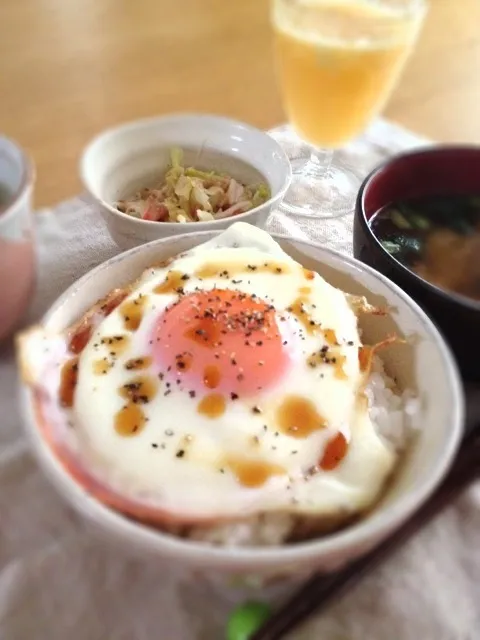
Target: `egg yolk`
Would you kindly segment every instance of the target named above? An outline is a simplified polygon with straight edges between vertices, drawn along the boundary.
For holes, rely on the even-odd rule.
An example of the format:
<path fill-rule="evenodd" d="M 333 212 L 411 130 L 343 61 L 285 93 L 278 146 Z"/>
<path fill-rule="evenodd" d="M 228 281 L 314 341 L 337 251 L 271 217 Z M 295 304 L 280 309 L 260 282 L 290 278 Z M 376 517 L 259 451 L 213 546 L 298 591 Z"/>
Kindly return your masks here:
<path fill-rule="evenodd" d="M 167 378 L 181 377 L 182 383 L 192 390 L 208 392 L 212 390 L 231 394 L 232 400 L 241 395 L 251 395 L 273 385 L 284 373 L 288 360 L 273 307 L 254 296 L 230 290 L 216 290 L 196 292 L 184 296 L 161 315 L 155 326 L 153 340 L 154 357 Z"/>

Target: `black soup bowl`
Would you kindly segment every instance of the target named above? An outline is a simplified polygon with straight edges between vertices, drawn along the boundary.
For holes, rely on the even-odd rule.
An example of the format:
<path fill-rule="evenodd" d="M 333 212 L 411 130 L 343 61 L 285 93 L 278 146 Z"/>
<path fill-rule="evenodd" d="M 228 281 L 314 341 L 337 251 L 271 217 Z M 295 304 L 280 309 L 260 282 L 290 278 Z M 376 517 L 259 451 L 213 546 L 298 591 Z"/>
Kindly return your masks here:
<path fill-rule="evenodd" d="M 442 289 L 426 281 L 398 261 L 385 250 L 370 228 L 369 221 L 384 206 L 400 201 L 425 196 L 480 195 L 480 147 L 445 147 L 441 146 L 417 150 L 393 157 L 375 169 L 363 182 L 357 197 L 354 224 L 354 255 L 358 259 L 386 275 L 421 305 L 443 333 L 452 348 L 463 376 L 467 381 L 480 382 L 480 302 Z"/>

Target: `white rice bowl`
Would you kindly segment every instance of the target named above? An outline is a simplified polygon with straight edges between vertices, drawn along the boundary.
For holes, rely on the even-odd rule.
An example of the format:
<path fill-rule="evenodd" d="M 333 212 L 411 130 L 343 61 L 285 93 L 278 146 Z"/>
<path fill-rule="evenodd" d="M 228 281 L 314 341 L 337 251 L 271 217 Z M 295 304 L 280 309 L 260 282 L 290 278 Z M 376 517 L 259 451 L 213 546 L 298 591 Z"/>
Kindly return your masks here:
<path fill-rule="evenodd" d="M 364 517 L 356 517 L 352 525 L 330 528 L 329 535 L 314 534 L 295 544 L 283 544 L 291 538 L 294 517 L 283 514 L 258 515 L 244 522 L 186 531 L 164 532 L 126 517 L 96 500 L 66 472 L 41 435 L 32 407 L 32 396 L 26 384 L 21 389 L 25 421 L 34 452 L 45 472 L 63 497 L 85 517 L 86 521 L 107 536 L 109 542 L 119 542 L 147 558 L 169 559 L 180 568 L 203 571 L 211 575 L 257 576 L 302 575 L 315 571 L 332 570 L 368 551 L 394 531 L 428 498 L 443 478 L 456 452 L 462 433 L 464 410 L 461 382 L 452 356 L 434 325 L 420 308 L 402 291 L 382 275 L 356 261 L 309 242 L 292 240 L 276 236 L 283 249 L 307 268 L 317 271 L 334 286 L 357 296 L 367 296 L 370 303 L 380 306 L 388 305 L 392 310 L 390 318 L 364 317 L 360 325 L 365 343 L 374 344 L 393 331 L 404 337 L 415 336 L 415 341 L 405 345 L 394 345 L 375 358 L 366 394 L 370 409 L 370 416 L 378 433 L 397 456 L 395 470 L 382 497 Z M 71 287 L 54 303 L 42 322 L 52 331 L 61 331 L 72 325 L 84 312 L 110 291 L 129 282 L 155 261 L 169 258 L 214 237 L 216 233 L 202 232 L 156 241 L 121 254 L 94 269 Z"/>

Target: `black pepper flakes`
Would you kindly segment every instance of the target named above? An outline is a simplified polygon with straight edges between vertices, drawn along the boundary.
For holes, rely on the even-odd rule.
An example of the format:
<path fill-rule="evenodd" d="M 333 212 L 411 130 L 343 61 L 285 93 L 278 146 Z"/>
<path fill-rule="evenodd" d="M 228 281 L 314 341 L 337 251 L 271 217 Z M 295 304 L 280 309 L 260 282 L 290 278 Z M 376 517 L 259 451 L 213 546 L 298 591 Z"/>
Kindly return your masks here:
<path fill-rule="evenodd" d="M 180 450 L 176 453 L 176 457 L 179 458 L 183 458 L 185 454 L 185 451 L 182 449 Z"/>

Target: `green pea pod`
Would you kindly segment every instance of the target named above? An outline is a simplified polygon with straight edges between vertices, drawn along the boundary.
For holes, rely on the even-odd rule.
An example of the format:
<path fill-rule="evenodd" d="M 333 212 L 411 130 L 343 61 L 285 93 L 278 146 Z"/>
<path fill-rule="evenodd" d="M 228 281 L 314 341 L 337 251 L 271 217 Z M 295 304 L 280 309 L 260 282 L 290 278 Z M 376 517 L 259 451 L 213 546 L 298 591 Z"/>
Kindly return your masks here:
<path fill-rule="evenodd" d="M 248 640 L 262 625 L 271 615 L 271 610 L 269 606 L 263 603 L 255 602 L 249 602 L 240 606 L 234 610 L 229 619 L 227 626 L 227 631 L 226 640 Z"/>

